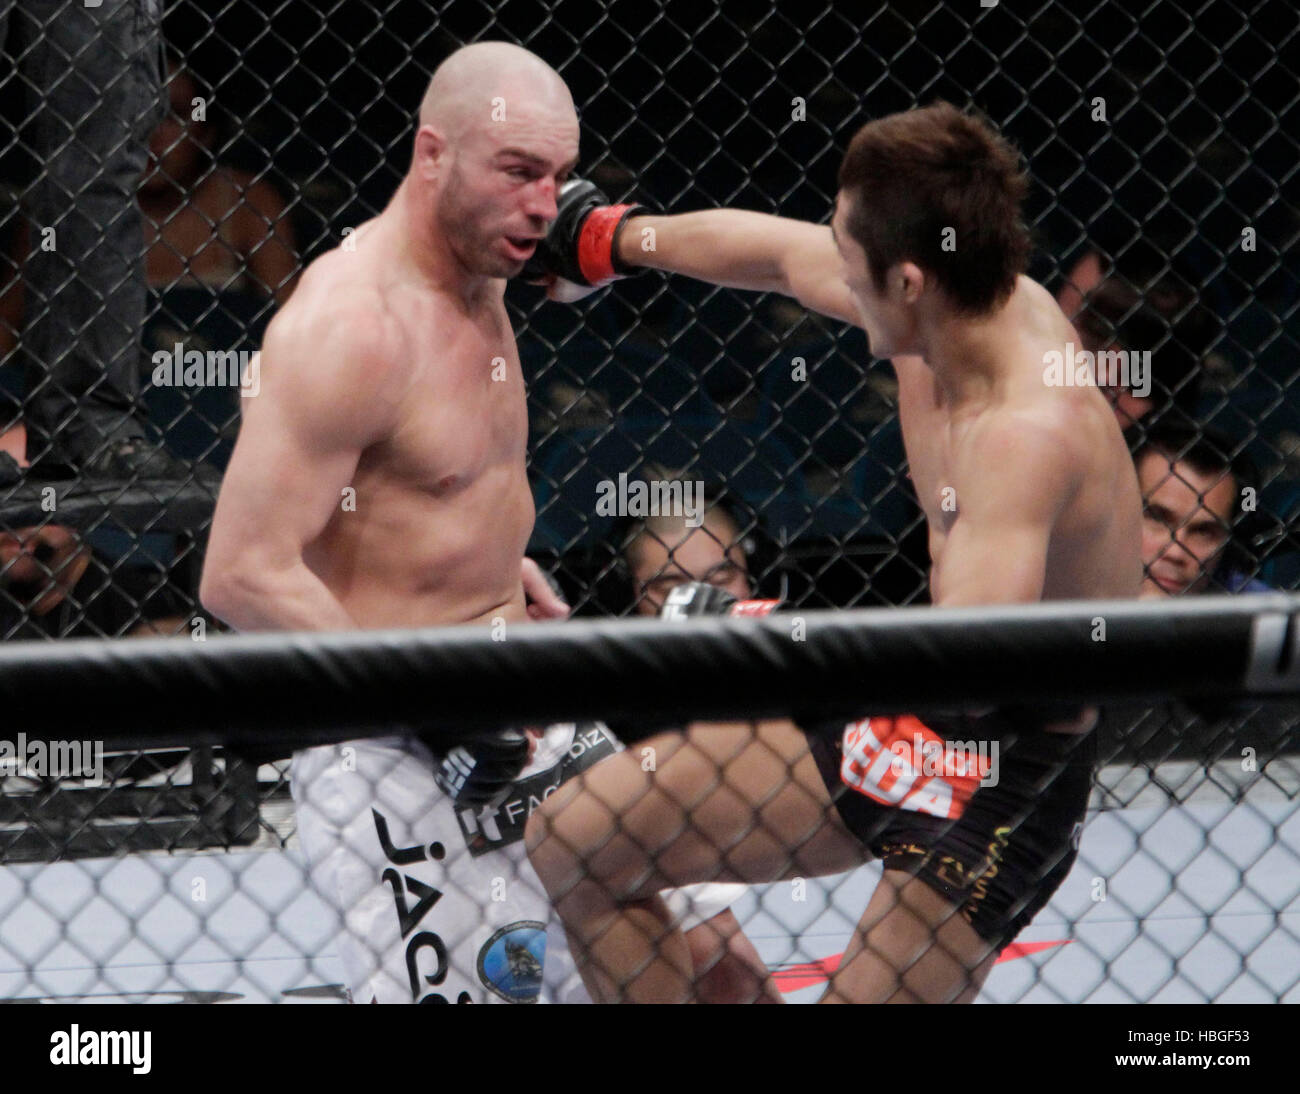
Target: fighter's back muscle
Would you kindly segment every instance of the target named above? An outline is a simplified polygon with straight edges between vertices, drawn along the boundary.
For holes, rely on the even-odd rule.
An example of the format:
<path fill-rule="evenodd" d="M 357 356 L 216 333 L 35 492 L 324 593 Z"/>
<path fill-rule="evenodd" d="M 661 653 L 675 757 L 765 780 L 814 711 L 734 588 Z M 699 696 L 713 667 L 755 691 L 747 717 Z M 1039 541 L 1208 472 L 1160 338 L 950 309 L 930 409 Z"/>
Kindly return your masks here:
<path fill-rule="evenodd" d="M 1030 284 L 1040 298 L 1029 301 L 1033 320 L 1015 352 L 1014 367 L 999 398 L 974 412 L 954 416 L 931 369 L 920 358 L 896 358 L 901 422 L 910 474 L 928 525 L 932 565 L 939 567 L 952 526 L 961 519 L 963 484 L 971 470 L 976 434 L 1002 424 L 1030 421 L 1052 433 L 1075 469 L 1070 493 L 1053 528 L 1042 598 L 1136 596 L 1139 580 L 1140 501 L 1134 472 L 1115 418 L 1101 393 L 1095 388 L 1048 388 L 1042 381 L 1042 352 L 1072 336 L 1073 329 L 1038 285 Z M 1032 476 L 1033 467 L 1007 467 L 1006 475 Z"/>

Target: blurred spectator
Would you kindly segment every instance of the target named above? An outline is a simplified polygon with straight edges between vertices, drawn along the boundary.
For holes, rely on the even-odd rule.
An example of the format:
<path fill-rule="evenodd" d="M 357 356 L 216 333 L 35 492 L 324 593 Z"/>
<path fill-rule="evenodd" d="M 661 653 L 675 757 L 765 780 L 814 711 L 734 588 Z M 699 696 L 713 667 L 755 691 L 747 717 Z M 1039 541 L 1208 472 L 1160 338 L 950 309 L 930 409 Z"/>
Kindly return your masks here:
<path fill-rule="evenodd" d="M 1147 598 L 1219 591 L 1237 592 L 1266 591 L 1269 586 L 1249 576 L 1256 566 L 1247 545 L 1254 526 L 1253 507 L 1258 501 L 1258 475 L 1246 454 L 1230 455 L 1235 447 L 1229 438 L 1215 430 L 1159 420 L 1136 441 L 1134 459 L 1144 503 L 1142 554 L 1146 573 L 1141 596 Z"/>
<path fill-rule="evenodd" d="M 148 136 L 148 162 L 142 149 L 137 203 L 143 211 L 147 282 L 158 291 L 199 285 L 219 293 L 243 293 L 283 303 L 297 282 L 299 263 L 292 226 L 282 198 L 270 182 L 213 161 L 214 126 L 209 118 L 210 100 L 193 75 L 173 63 L 167 83 L 170 110 Z M 0 288 L 0 361 L 18 347 L 27 308 L 21 270 L 31 268 L 38 255 L 32 248 L 28 221 L 13 217 L 5 226 L 2 240 L 14 271 Z M 103 473 L 129 479 L 135 456 L 145 460 L 152 450 L 137 439 L 143 427 L 135 423 L 136 440 L 118 452 L 128 460 L 98 467 Z M 143 303 L 132 341 L 130 398 L 138 401 L 141 360 L 138 342 L 146 319 Z M 190 472 L 173 461 L 165 477 L 184 480 Z M 43 461 L 37 473 L 64 474 L 64 465 Z M 31 435 L 31 405 L 40 393 L 28 397 L 24 410 Z M 123 313 L 109 302 L 104 309 L 119 320 Z M 146 477 L 159 478 L 162 464 L 154 464 Z M 0 430 L 17 419 L 7 410 Z M 37 457 L 39 445 L 29 440 L 29 454 Z M 29 334 L 22 333 L 23 349 L 28 349 Z M 212 306 L 205 303 L 199 315 L 208 315 Z"/>
<path fill-rule="evenodd" d="M 1057 293 L 1056 299 L 1067 316 L 1074 322 L 1082 310 L 1086 298 L 1105 278 L 1108 264 L 1098 250 L 1089 246 L 1069 267 L 1064 276 L 1064 281 Z"/>
<path fill-rule="evenodd" d="M 208 115 L 212 101 L 191 72 L 173 63 L 169 65 L 167 87 L 170 110 L 149 137 L 149 161 L 141 183 L 139 201 L 145 214 L 148 284 L 163 289 L 184 285 L 204 285 L 218 292 L 252 292 L 284 303 L 296 283 L 299 262 L 292 226 L 282 198 L 271 182 L 215 161 L 212 149 L 216 129 Z"/>
<path fill-rule="evenodd" d="M 170 635 L 189 633 L 189 618 L 178 594 L 158 572 L 135 567 L 123 567 L 97 553 L 71 528 L 49 524 L 39 527 L 0 532 L 0 640 L 47 638 Z"/>
<path fill-rule="evenodd" d="M 137 409 L 140 386 L 140 337 L 146 313 L 140 214 L 135 191 L 146 160 L 145 138 L 162 111 L 159 3 L 62 4 L 18 0 L 0 5 L 0 39 L 17 71 L 5 79 L 27 94 L 31 150 L 41 167 L 21 196 L 26 219 L 39 237 L 12 241 L 20 258 L 0 287 L 0 356 L 15 347 L 25 285 L 28 303 L 23 345 L 26 366 L 24 414 L 28 428 L 28 454 L 41 476 L 62 478 L 78 474 L 113 479 L 184 480 L 189 470 L 149 442 Z"/>
<path fill-rule="evenodd" d="M 1076 326 L 1083 348 L 1093 353 L 1105 351 L 1150 352 L 1151 384 L 1146 396 L 1122 385 L 1104 387 L 1123 429 L 1129 427 L 1152 411 L 1173 406 L 1187 422 L 1194 418 L 1200 397 L 1202 365 L 1212 343 L 1212 323 L 1191 286 L 1160 261 L 1145 263 L 1126 255 L 1126 270 L 1111 270 L 1101 253 L 1091 248 L 1071 266 L 1057 295 L 1059 305 Z"/>
<path fill-rule="evenodd" d="M 635 614 L 651 616 L 657 615 L 669 591 L 678 584 L 704 580 L 742 599 L 752 597 L 754 593 L 740 521 L 730 511 L 719 496 L 705 494 L 705 514 L 698 527 L 690 527 L 685 516 L 652 516 L 634 522 L 618 542 L 622 543 L 623 561 L 631 581 Z"/>
<path fill-rule="evenodd" d="M 102 637 L 189 634 L 190 615 L 183 596 L 160 571 L 117 565 L 88 546 L 74 529 L 54 523 L 40 526 L 0 530 L 0 640 L 70 637 Z M 0 453 L 17 458 L 25 444 L 20 429 L 0 433 Z"/>

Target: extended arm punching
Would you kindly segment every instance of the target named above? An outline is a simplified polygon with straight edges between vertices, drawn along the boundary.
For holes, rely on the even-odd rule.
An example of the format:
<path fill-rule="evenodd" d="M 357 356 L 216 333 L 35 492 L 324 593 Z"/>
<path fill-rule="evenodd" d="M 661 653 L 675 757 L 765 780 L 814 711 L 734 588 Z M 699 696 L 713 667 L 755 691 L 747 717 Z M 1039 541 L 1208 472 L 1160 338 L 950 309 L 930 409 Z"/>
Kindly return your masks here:
<path fill-rule="evenodd" d="M 842 274 L 842 261 L 828 227 L 749 211 L 721 209 L 674 215 L 658 215 L 636 205 L 611 205 L 595 186 L 584 180 L 571 180 L 560 197 L 559 214 L 541 248 L 520 276 L 532 280 L 552 279 L 552 296 L 570 300 L 643 266 L 680 274 L 725 287 L 787 295 L 813 311 L 856 325 L 860 320 Z"/>

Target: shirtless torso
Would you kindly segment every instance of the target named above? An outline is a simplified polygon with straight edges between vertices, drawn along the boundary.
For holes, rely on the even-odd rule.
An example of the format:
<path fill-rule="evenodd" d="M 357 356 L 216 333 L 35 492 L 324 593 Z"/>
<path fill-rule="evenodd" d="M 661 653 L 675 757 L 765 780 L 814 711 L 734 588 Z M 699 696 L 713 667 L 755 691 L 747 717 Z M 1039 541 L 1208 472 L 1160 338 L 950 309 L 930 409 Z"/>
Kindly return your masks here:
<path fill-rule="evenodd" d="M 972 1000 L 1001 948 L 1031 919 L 1069 871 L 1092 780 L 1086 748 L 1096 711 L 1045 712 L 1043 721 L 990 708 L 952 727 L 963 739 L 988 733 L 1015 742 L 1000 765 L 998 783 L 979 786 L 953 817 L 931 779 L 920 795 L 903 794 L 920 772 L 897 778 L 897 720 L 872 718 L 811 733 L 787 720 L 696 725 L 650 743 L 672 759 L 648 776 L 628 756 L 610 757 L 585 777 L 585 791 L 564 787 L 533 816 L 528 831 L 532 862 L 553 896 L 596 998 L 665 1001 L 684 997 L 673 969 L 675 941 L 643 943 L 655 885 L 718 877 L 717 847 L 726 847 L 725 867 L 747 883 L 844 871 L 873 856 L 884 860 L 884 874 L 831 983 L 830 1001 Z M 1045 369 L 1078 338 L 1050 294 L 1022 275 L 993 306 L 973 314 L 926 289 L 923 270 L 899 262 L 878 285 L 848 228 L 853 219 L 840 201 L 831 229 L 732 209 L 632 219 L 618 257 L 718 284 L 791 296 L 815 311 L 864 327 L 875 354 L 892 358 L 899 378 L 899 412 L 908 464 L 929 529 L 931 599 L 937 607 L 965 607 L 1062 599 L 1134 597 L 1141 587 L 1141 506 L 1136 476 L 1114 414 L 1098 388 L 1050 386 Z M 655 251 L 639 256 L 634 240 L 648 227 L 655 232 Z M 612 810 L 626 839 L 611 853 L 608 818 Z M 683 801 L 692 802 L 689 825 L 681 825 Z M 1025 724 L 1053 732 L 1023 734 Z M 625 879 L 649 878 L 634 890 Z"/>
<path fill-rule="evenodd" d="M 739 210 L 634 217 L 617 243 L 617 258 L 725 286 L 785 295 L 866 330 L 873 354 L 893 360 L 899 379 L 899 410 L 907 461 L 928 524 L 932 602 L 939 607 L 969 607 L 1059 599 L 1136 597 L 1141 586 L 1141 506 L 1136 475 L 1114 415 L 1097 387 L 1053 387 L 1045 368 L 1079 338 L 1053 299 L 1019 270 L 1029 249 L 1020 215 L 1025 185 L 1016 153 L 983 124 L 941 103 L 863 126 L 846 155 L 832 223 L 822 227 Z M 648 775 L 628 756 L 609 757 L 586 777 L 584 789 L 566 787 L 546 801 L 529 822 L 530 858 L 555 901 L 594 997 L 649 1002 L 682 999 L 679 943 L 643 926 L 664 919 L 654 902 L 655 888 L 726 874 L 751 883 L 838 872 L 876 856 L 885 869 L 832 979 L 828 1001 L 970 1001 L 998 955 L 1045 904 L 1073 864 L 1092 785 L 1088 730 L 1094 712 L 968 711 L 950 728 L 960 740 L 987 736 L 1007 747 L 995 781 L 978 785 L 960 805 L 957 785 L 923 772 L 899 719 L 873 717 L 870 680 L 862 682 L 864 719 L 815 729 L 784 720 L 696 725 L 653 739 L 660 766 Z M 949 235 L 964 252 L 961 262 L 933 261 L 935 237 Z M 656 245 L 642 254 L 636 239 L 649 230 Z M 610 839 L 610 813 L 619 818 L 618 838 Z"/>
<path fill-rule="evenodd" d="M 936 340 L 930 357 L 895 355 L 901 425 L 910 472 L 928 526 L 932 601 L 941 606 L 1079 598 L 1122 598 L 1137 595 L 1141 581 L 1141 508 L 1136 476 L 1117 422 L 1103 394 L 1095 387 L 1054 387 L 1044 383 L 1045 355 L 1081 341 L 1057 304 L 1041 286 L 1023 275 L 994 317 L 976 323 L 952 322 Z M 737 210 L 710 211 L 634 220 L 620 242 L 620 260 L 684 274 L 717 284 L 790 295 L 812 310 L 857 326 L 868 326 L 844 277 L 844 263 L 829 228 Z M 635 241 L 647 225 L 656 231 L 656 251 L 642 254 Z"/>
<path fill-rule="evenodd" d="M 1134 597 L 1141 584 L 1141 567 L 1137 552 L 1141 531 L 1140 499 L 1135 474 L 1113 413 L 1097 388 L 1053 388 L 1043 384 L 1044 355 L 1075 338 L 1073 328 L 1044 289 L 1023 277 L 1008 308 L 1023 333 L 1007 348 L 1005 373 L 984 402 L 971 406 L 953 406 L 933 371 L 920 358 L 894 358 L 899 384 L 900 420 L 910 472 L 928 526 L 933 602 L 951 604 L 945 585 L 951 543 L 959 541 L 964 501 L 976 500 L 996 518 L 997 497 L 984 501 L 986 489 L 1022 491 L 1035 469 L 1018 466 L 1015 439 L 996 435 L 1031 430 L 1059 445 L 1071 474 L 1051 524 L 1040 597 L 1044 600 Z M 1000 448 L 1008 462 L 991 464 L 989 452 Z"/>
<path fill-rule="evenodd" d="M 524 554 L 535 514 L 525 466 L 528 426 L 523 376 L 504 302 L 505 279 L 519 275 L 557 213 L 556 195 L 577 158 L 579 125 L 565 84 L 539 58 L 504 43 L 483 42 L 461 49 L 438 68 L 422 106 L 410 171 L 386 209 L 312 264 L 265 334 L 259 363 L 261 391 L 249 400 L 214 518 L 201 595 L 207 607 L 242 630 L 393 628 L 564 617 L 568 609 Z M 558 992 L 567 978 L 564 945 L 558 929 L 545 939 L 549 902 L 525 863 L 521 824 L 537 802 L 583 769 L 570 754 L 580 728 L 569 722 L 531 730 L 527 762 L 510 735 L 446 749 L 440 735 L 386 722 L 383 697 L 376 696 L 375 719 L 390 736 L 350 744 L 355 770 L 330 748 L 300 750 L 290 771 L 300 835 L 318 892 L 347 918 L 339 952 L 353 998 L 419 1002 L 538 999 L 543 979 Z M 690 931 L 702 997 L 774 994 L 764 966 L 727 909 L 735 892 L 697 893 L 696 918 L 710 922 Z M 618 746 L 603 727 L 589 727 L 579 750 L 589 763 Z M 493 981 L 486 968 L 512 947 L 519 967 Z M 475 778 L 491 785 L 491 800 L 464 792 Z M 391 858 L 397 840 L 415 851 Z M 508 895 L 498 896 L 496 882 L 509 877 Z"/>
<path fill-rule="evenodd" d="M 316 260 L 268 331 L 261 357 L 262 394 L 248 402 L 242 436 L 232 459 L 227 481 L 265 475 L 271 463 L 294 491 L 314 495 L 318 527 L 303 539 L 302 560 L 358 626 L 412 626 L 524 618 L 525 608 L 519 566 L 535 515 L 525 469 L 527 418 L 522 371 L 503 300 L 504 281 L 466 300 L 392 271 L 390 226 L 378 219 L 361 226 L 348 243 Z M 231 534 L 255 520 L 258 494 L 223 492 L 222 503 L 241 501 L 251 510 L 236 520 L 224 520 L 219 507 L 215 533 Z M 338 447 L 318 451 L 285 438 L 321 437 L 328 417 L 339 419 Z M 303 420 L 318 409 L 326 419 Z"/>

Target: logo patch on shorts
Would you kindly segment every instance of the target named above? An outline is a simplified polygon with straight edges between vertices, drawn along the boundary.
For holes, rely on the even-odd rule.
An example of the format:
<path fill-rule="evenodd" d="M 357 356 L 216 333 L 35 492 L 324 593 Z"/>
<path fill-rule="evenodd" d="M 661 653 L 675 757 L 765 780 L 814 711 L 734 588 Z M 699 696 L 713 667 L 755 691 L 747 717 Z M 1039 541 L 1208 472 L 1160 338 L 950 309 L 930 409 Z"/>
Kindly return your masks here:
<path fill-rule="evenodd" d="M 997 741 L 992 742 L 993 757 L 990 761 L 982 750 L 983 742 L 950 742 L 912 715 L 892 717 L 872 717 L 846 725 L 842 740 L 841 782 L 881 804 L 949 819 L 957 819 L 985 776 L 993 776 L 988 785 L 996 785 Z"/>
<path fill-rule="evenodd" d="M 546 929 L 543 923 L 536 921 L 519 921 L 496 931 L 482 947 L 478 956 L 477 967 L 480 980 L 493 993 L 510 1003 L 535 1003 L 540 995 L 546 946 Z"/>
<path fill-rule="evenodd" d="M 555 756 L 551 765 L 516 781 L 505 799 L 495 808 L 461 807 L 456 809 L 456 816 L 470 854 L 479 857 L 523 840 L 526 823 L 533 812 L 549 795 L 570 778 L 617 751 L 619 745 L 601 723 L 581 723 L 574 726 L 568 745 Z"/>

